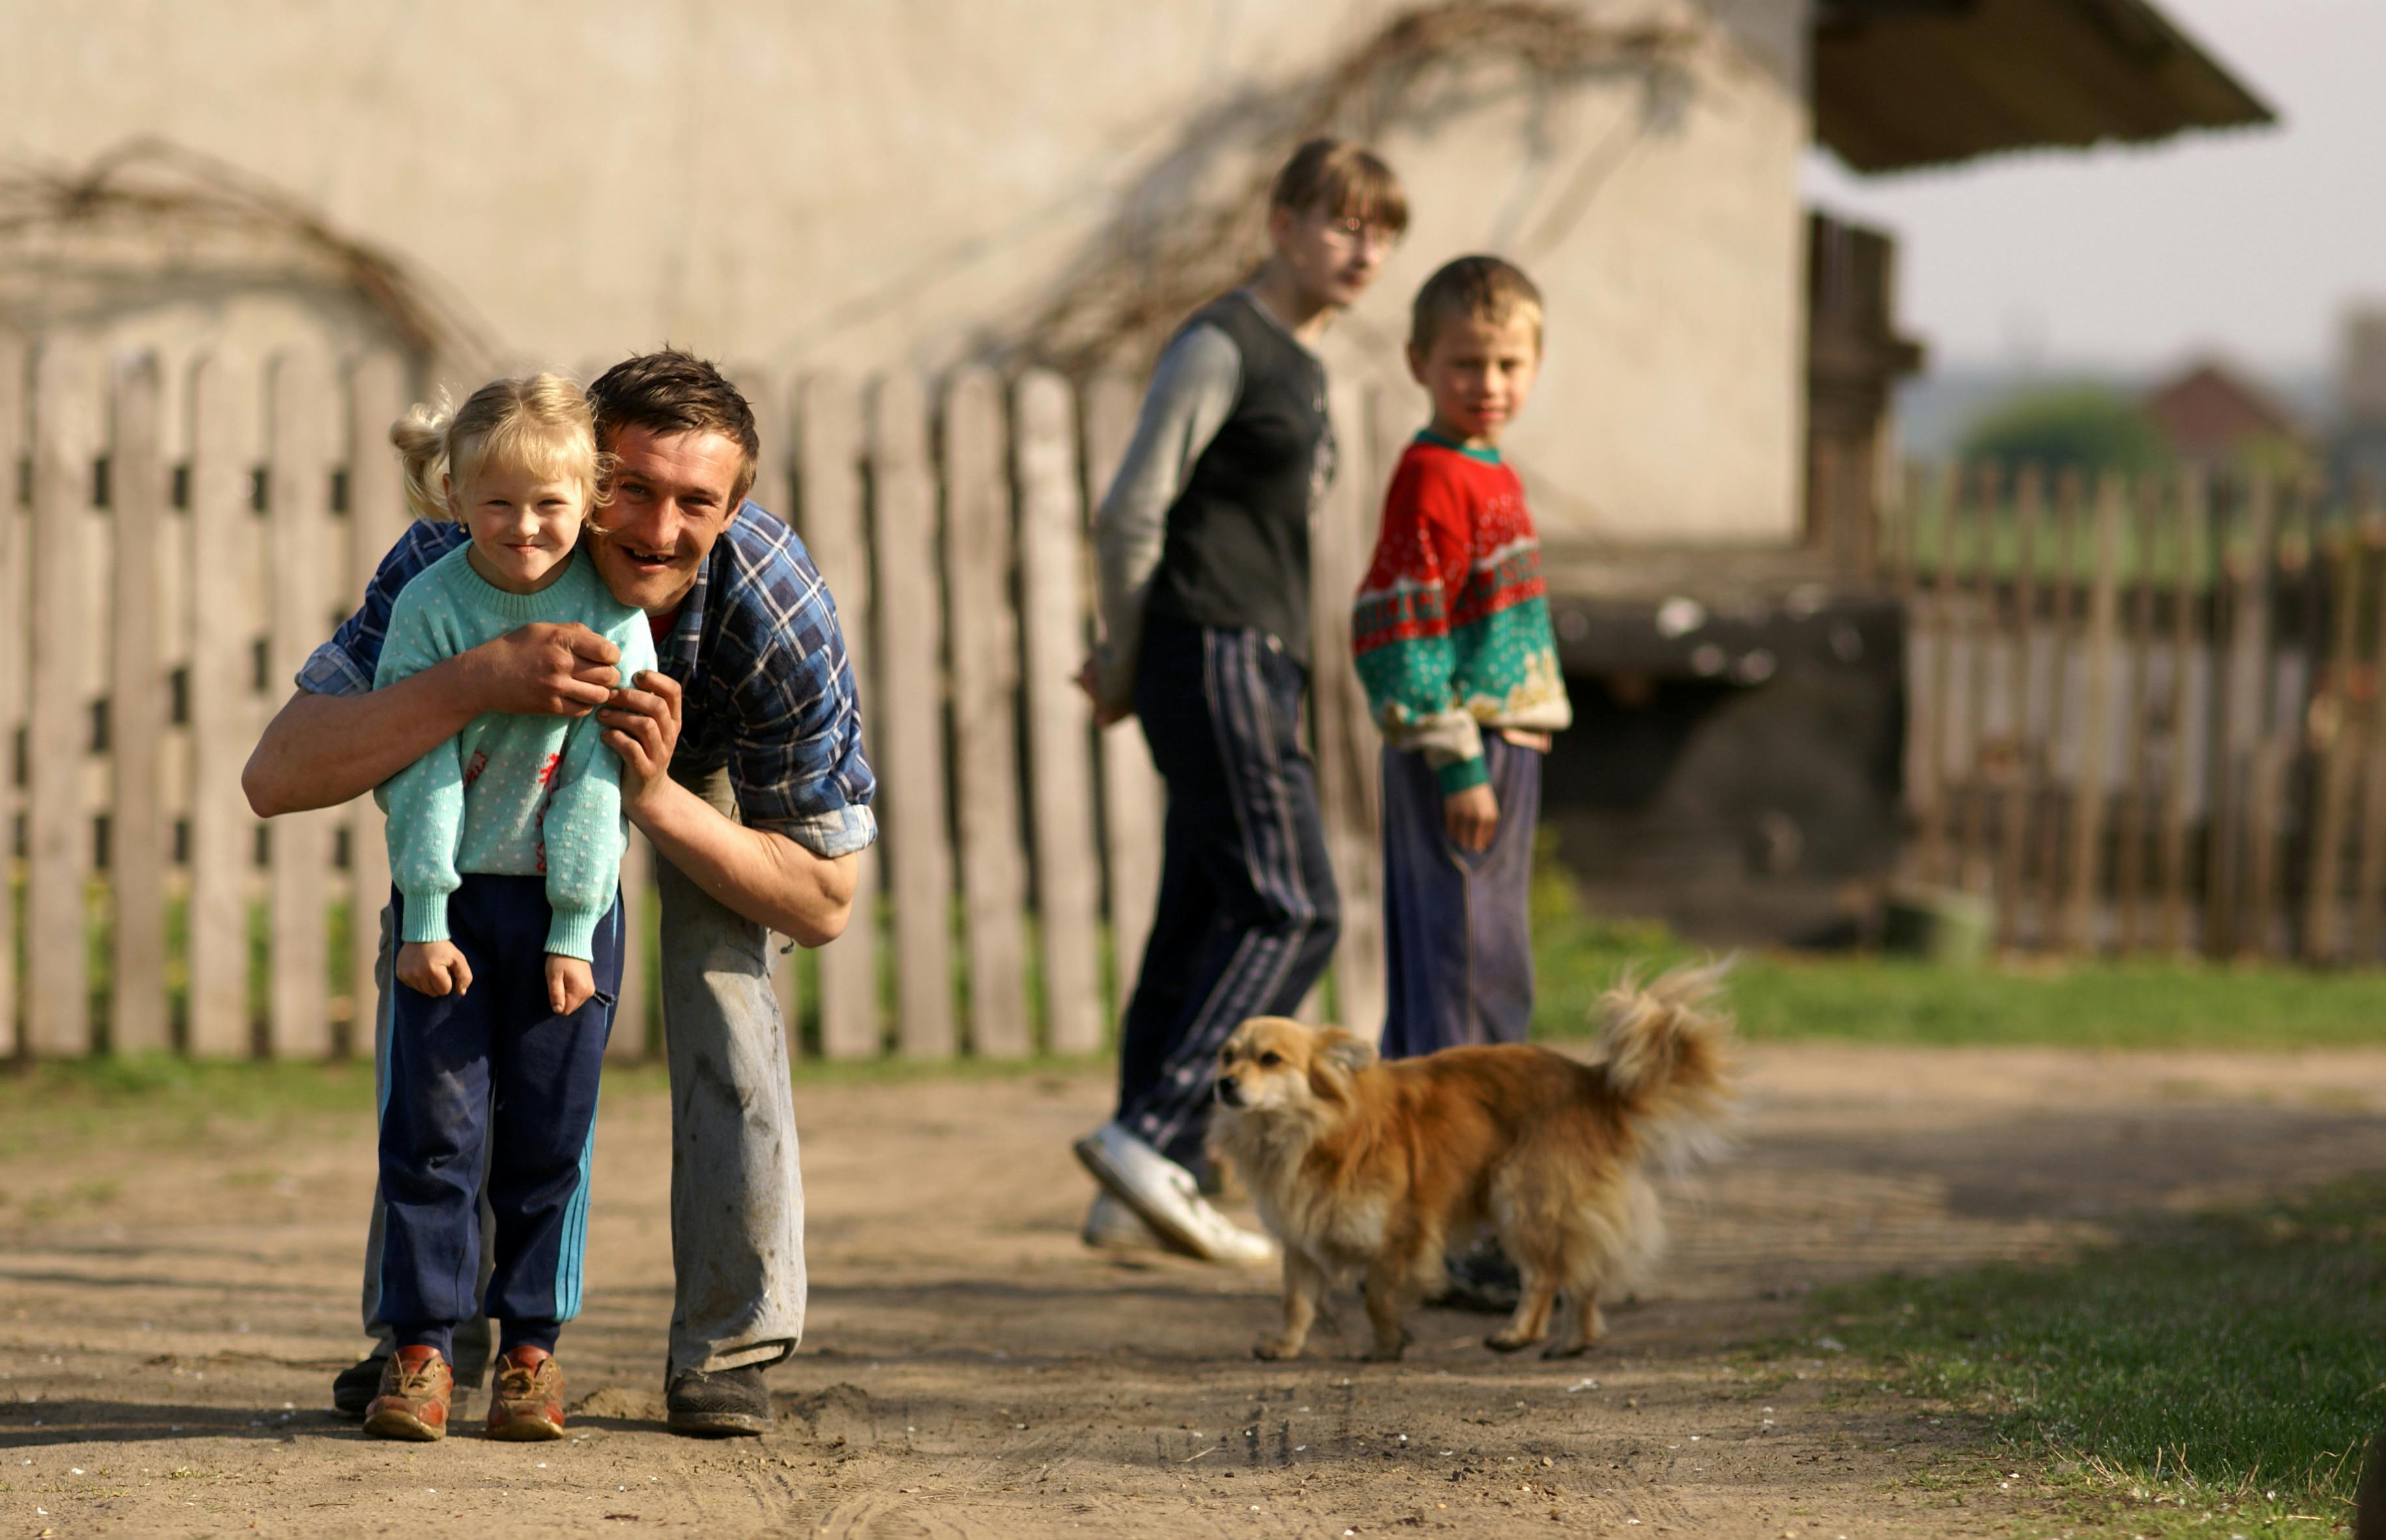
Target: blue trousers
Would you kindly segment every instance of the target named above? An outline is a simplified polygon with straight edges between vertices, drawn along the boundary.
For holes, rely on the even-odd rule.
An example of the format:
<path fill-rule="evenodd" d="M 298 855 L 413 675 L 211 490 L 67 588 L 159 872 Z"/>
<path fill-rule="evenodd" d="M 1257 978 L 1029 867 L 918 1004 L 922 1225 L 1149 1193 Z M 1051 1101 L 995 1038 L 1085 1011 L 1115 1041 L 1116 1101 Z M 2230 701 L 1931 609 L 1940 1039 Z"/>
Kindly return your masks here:
<path fill-rule="evenodd" d="M 380 1178 L 384 1212 L 378 1297 L 399 1346 L 428 1343 L 451 1358 L 454 1323 L 483 1313 L 500 1321 L 505 1348 L 526 1343 L 552 1349 L 559 1327 L 579 1312 L 593 1134 L 602 1059 L 620 983 L 623 913 L 619 901 L 596 931 L 592 967 L 597 994 L 569 1016 L 551 1012 L 543 973 L 550 913 L 542 877 L 467 874 L 447 903 L 450 937 L 472 970 L 469 993 L 433 997 L 394 982 L 385 998 L 391 1017 L 381 1079 Z M 485 1143 L 487 1196 L 494 1213 L 494 1271 L 481 1298 L 478 1204 Z M 392 912 L 403 926 L 403 897 L 393 893 Z"/>
<path fill-rule="evenodd" d="M 1326 854 L 1313 765 L 1300 745 L 1298 727 L 1307 671 L 1261 631 L 1208 629 L 1152 616 L 1143 637 L 1135 693 L 1137 715 L 1167 791 L 1162 870 L 1153 924 L 1123 1029 L 1118 1122 L 1187 1168 L 1202 1158 L 1216 1052 L 1242 1020 L 1295 1010 L 1329 960 L 1338 932 L 1338 897 Z"/>
<path fill-rule="evenodd" d="M 1484 743 L 1489 783 L 1500 814 L 1494 840 L 1486 852 L 1465 852 L 1445 832 L 1442 793 L 1422 752 L 1385 749 L 1382 758 L 1386 935 L 1389 997 L 1380 1051 L 1388 1059 L 1417 1056 L 1452 1045 L 1526 1042 L 1531 1019 L 1534 983 L 1528 904 L 1533 845 L 1538 809 L 1542 756 L 1486 732 Z"/>

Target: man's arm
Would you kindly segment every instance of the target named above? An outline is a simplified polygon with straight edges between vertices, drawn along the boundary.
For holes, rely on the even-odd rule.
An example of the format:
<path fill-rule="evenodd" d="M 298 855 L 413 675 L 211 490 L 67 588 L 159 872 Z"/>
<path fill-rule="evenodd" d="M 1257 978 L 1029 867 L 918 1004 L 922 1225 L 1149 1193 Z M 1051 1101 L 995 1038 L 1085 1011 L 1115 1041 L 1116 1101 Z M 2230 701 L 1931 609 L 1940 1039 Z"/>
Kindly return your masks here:
<path fill-rule="evenodd" d="M 582 626 L 536 622 L 365 695 L 340 695 L 299 690 L 271 720 L 244 770 L 243 788 L 258 817 L 337 806 L 372 790 L 485 712 L 582 716 L 606 702 L 618 677 L 619 649 L 607 639 Z"/>
<path fill-rule="evenodd" d="M 676 682 L 656 671 L 640 673 L 596 718 L 606 728 L 602 741 L 622 757 L 622 786 L 626 812 L 661 855 L 723 906 L 806 946 L 820 946 L 840 935 L 850 915 L 859 854 L 824 858 L 778 833 L 739 825 L 667 774 L 679 732 L 683 689 Z"/>

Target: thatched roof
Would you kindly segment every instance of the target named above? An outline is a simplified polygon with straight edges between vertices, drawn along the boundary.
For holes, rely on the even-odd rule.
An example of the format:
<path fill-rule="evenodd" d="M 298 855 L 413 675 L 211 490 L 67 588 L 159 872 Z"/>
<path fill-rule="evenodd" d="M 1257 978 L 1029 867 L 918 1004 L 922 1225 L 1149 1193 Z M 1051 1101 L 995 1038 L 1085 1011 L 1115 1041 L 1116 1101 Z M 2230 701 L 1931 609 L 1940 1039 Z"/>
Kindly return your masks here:
<path fill-rule="evenodd" d="M 2189 129 L 2261 125 L 2275 121 L 2272 110 L 2145 0 L 1822 0 L 1814 39 L 1815 137 L 1858 171 L 1899 170 L 2026 148 L 2158 140 Z"/>

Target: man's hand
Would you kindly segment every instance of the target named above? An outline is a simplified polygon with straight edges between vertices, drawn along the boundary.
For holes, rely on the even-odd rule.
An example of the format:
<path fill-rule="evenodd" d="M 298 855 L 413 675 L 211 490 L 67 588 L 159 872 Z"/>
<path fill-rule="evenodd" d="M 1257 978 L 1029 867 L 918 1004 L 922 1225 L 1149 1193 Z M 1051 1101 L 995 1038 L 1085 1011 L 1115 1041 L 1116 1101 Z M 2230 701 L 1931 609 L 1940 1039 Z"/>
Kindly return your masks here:
<path fill-rule="evenodd" d="M 423 943 L 406 943 L 399 947 L 394 967 L 400 982 L 420 993 L 438 998 L 453 992 L 460 997 L 468 992 L 473 976 L 461 951 L 447 940 Z"/>
<path fill-rule="evenodd" d="M 1445 830 L 1453 843 L 1469 853 L 1479 853 L 1488 849 L 1496 834 L 1500 817 L 1495 796 L 1488 784 L 1479 784 L 1444 797 Z"/>
<path fill-rule="evenodd" d="M 614 692 L 596 716 L 604 729 L 600 740 L 621 757 L 624 813 L 635 822 L 667 782 L 669 766 L 680 733 L 683 693 L 680 683 L 659 671 L 644 670 L 632 682 L 634 687 Z"/>
<path fill-rule="evenodd" d="M 592 965 L 584 959 L 549 953 L 545 958 L 545 976 L 551 1010 L 558 1016 L 570 1016 L 595 995 Z"/>
<path fill-rule="evenodd" d="M 1132 706 L 1113 706 L 1104 704 L 1099 691 L 1099 673 L 1096 658 L 1088 657 L 1074 680 L 1093 704 L 1093 718 L 1098 728 L 1107 728 L 1132 716 L 1134 712 Z"/>
<path fill-rule="evenodd" d="M 479 710 L 506 714 L 581 717 L 606 704 L 619 682 L 619 648 L 609 640 L 577 623 L 532 622 L 462 654 Z"/>

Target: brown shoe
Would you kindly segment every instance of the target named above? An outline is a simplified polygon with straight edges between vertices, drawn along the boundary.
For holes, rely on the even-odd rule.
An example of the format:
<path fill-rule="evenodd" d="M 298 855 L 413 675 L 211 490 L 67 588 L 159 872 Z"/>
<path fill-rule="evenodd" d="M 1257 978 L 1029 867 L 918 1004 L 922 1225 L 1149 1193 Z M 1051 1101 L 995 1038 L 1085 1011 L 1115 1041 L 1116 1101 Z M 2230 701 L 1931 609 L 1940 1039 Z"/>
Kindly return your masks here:
<path fill-rule="evenodd" d="M 511 1441 L 550 1440 L 561 1437 L 566 1424 L 563 1405 L 564 1377 L 559 1366 L 549 1353 L 534 1346 L 523 1345 L 514 1348 L 498 1358 L 485 1430 L 489 1438 Z"/>
<path fill-rule="evenodd" d="M 380 1392 L 367 1409 L 363 1431 L 371 1435 L 398 1440 L 434 1441 L 445 1437 L 453 1387 L 453 1371 L 437 1349 L 425 1346 L 401 1346 L 389 1360 L 382 1380 Z"/>

